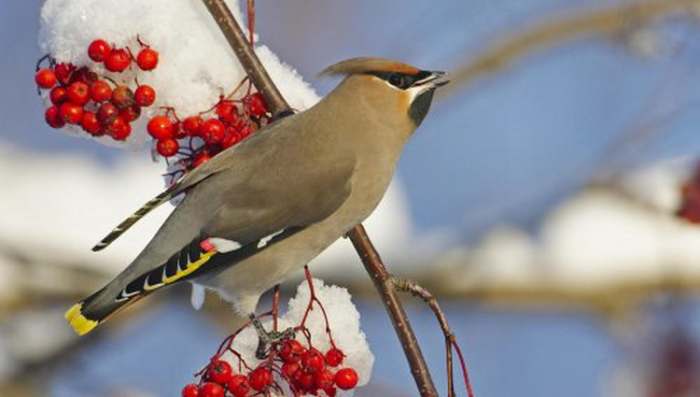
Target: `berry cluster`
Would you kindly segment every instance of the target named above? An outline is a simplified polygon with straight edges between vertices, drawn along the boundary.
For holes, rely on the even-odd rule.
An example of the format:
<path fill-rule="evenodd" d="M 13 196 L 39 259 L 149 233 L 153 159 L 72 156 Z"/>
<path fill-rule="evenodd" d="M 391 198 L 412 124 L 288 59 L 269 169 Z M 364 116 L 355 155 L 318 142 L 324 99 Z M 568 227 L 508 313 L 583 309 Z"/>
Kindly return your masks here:
<path fill-rule="evenodd" d="M 97 64 L 102 64 L 111 76 L 101 76 L 87 66 L 77 67 L 68 63 L 57 63 L 49 57 L 49 66 L 37 70 L 35 81 L 40 89 L 50 90 L 49 97 L 51 105 L 45 112 L 46 122 L 53 128 L 62 128 L 68 125 L 80 126 L 86 132 L 94 137 L 107 135 L 118 141 L 124 141 L 132 134 L 132 123 L 140 117 L 143 108 L 152 106 L 156 100 L 156 90 L 149 85 L 139 84 L 136 77 L 133 85 L 115 82 L 112 77 L 133 69 L 134 64 L 142 71 L 155 71 L 159 62 L 159 53 L 137 38 L 140 49 L 135 57 L 129 47 L 119 48 L 109 44 L 105 39 L 95 39 L 88 47 L 87 52 L 90 59 Z M 216 104 L 209 109 L 181 120 L 175 108 L 161 108 L 148 120 L 147 131 L 154 140 L 154 149 L 157 154 L 167 159 L 173 171 L 166 175 L 170 184 L 190 170 L 204 163 L 217 154 L 243 140 L 270 121 L 268 108 L 261 93 L 253 92 L 251 83 L 246 79 L 228 96 L 221 96 Z M 246 81 L 249 87 L 242 95 L 237 94 Z"/>
<path fill-rule="evenodd" d="M 261 362 L 254 367 L 249 366 L 242 354 L 232 347 L 236 336 L 252 324 L 247 324 L 225 339 L 208 365 L 197 374 L 200 378 L 199 383 L 193 383 L 185 386 L 182 391 L 182 397 L 235 397 L 268 396 L 273 391 L 283 394 L 282 385 L 286 385 L 294 396 L 310 395 L 332 397 L 336 396 L 338 390 L 351 390 L 357 386 L 359 379 L 358 374 L 354 368 L 342 365 L 346 356 L 342 350 L 338 348 L 333 339 L 330 325 L 324 308 L 315 293 L 311 276 L 306 269 L 307 279 L 311 294 L 305 313 L 299 325 L 293 328 L 294 333 L 300 333 L 304 335 L 306 343 L 301 342 L 290 335 L 273 343 L 265 351 Z M 332 346 L 324 354 L 313 345 L 310 331 L 306 325 L 309 312 L 313 309 L 314 304 L 318 304 L 325 321 L 325 331 Z M 222 359 L 222 355 L 230 353 L 239 366 L 235 372 L 230 363 Z M 274 309 L 265 315 L 272 315 L 275 320 L 278 312 Z M 276 320 L 273 324 L 276 331 Z"/>
<path fill-rule="evenodd" d="M 150 86 L 136 84 L 135 91 L 127 85 L 118 84 L 108 77 L 101 76 L 87 66 L 78 67 L 69 63 L 56 63 L 53 59 L 49 59 L 49 67 L 37 69 L 35 81 L 39 89 L 50 90 L 49 97 L 51 104 L 45 113 L 45 119 L 48 125 L 57 129 L 69 125 L 79 126 L 87 133 L 93 136 L 107 135 L 118 141 L 124 141 L 130 136 L 132 129 L 131 123 L 140 117 L 142 108 L 151 106 L 156 100 L 156 91 Z M 130 67 L 134 58 L 128 48 L 114 48 L 104 40 L 96 39 L 88 46 L 88 55 L 95 63 L 103 63 L 107 70 L 114 73 L 122 73 Z M 141 49 L 135 59 L 139 69 L 146 71 L 154 70 L 158 63 L 158 52 L 140 42 Z"/>
<path fill-rule="evenodd" d="M 147 130 L 149 134 L 156 142 L 155 148 L 158 154 L 166 158 L 170 158 L 179 155 L 176 174 L 195 168 L 208 160 L 223 150 L 235 145 L 269 122 L 267 106 L 261 94 L 248 92 L 241 100 L 228 99 L 222 96 L 214 107 L 204 112 L 181 119 L 177 115 L 174 109 L 168 109 L 162 114 L 156 115 L 149 120 Z"/>
<path fill-rule="evenodd" d="M 282 343 L 277 357 L 270 366 L 266 362 L 244 374 L 235 372 L 228 362 L 218 359 L 213 359 L 204 373 L 203 380 L 200 384 L 190 384 L 185 386 L 182 391 L 182 397 L 246 397 L 256 395 L 264 395 L 272 388 L 280 388 L 275 379 L 275 374 L 279 374 L 279 379 L 287 383 L 295 395 L 309 394 L 318 395 L 322 392 L 327 396 L 332 397 L 336 395 L 337 389 L 348 390 L 355 388 L 358 382 L 358 376 L 355 370 L 349 367 L 337 369 L 342 363 L 344 355 L 338 348 L 332 348 L 324 355 L 312 347 L 306 348 L 298 341 L 291 339 Z"/>

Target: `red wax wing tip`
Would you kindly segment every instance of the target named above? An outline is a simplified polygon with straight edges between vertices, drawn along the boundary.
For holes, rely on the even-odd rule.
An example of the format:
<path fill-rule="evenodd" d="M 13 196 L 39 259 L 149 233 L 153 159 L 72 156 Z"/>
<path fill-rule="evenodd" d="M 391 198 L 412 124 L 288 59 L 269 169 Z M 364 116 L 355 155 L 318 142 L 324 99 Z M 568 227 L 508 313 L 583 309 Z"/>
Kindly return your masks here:
<path fill-rule="evenodd" d="M 200 247 L 203 251 L 208 252 L 210 252 L 216 250 L 216 248 L 211 242 L 209 239 L 205 239 L 200 242 Z"/>

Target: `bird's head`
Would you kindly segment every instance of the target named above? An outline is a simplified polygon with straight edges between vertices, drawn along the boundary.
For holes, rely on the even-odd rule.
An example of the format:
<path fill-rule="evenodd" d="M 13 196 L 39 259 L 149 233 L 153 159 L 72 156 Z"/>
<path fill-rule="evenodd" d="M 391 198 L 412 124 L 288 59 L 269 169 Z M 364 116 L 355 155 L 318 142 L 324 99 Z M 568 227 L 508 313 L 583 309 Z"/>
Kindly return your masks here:
<path fill-rule="evenodd" d="M 429 111 L 435 89 L 448 83 L 445 72 L 423 70 L 407 64 L 383 58 L 360 57 L 346 60 L 335 64 L 325 69 L 320 75 L 340 75 L 347 76 L 339 88 L 350 95 L 354 95 L 356 101 L 363 101 L 387 115 L 393 115 L 407 119 L 416 127 L 421 123 Z"/>

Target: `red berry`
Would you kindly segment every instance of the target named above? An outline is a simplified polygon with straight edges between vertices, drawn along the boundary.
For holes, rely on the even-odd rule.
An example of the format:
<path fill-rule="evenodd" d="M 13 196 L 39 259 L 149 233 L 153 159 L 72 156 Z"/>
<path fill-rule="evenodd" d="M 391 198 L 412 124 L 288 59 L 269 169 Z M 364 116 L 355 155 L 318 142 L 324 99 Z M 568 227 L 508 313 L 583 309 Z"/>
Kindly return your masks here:
<path fill-rule="evenodd" d="M 156 92 L 151 86 L 147 85 L 140 85 L 136 90 L 134 94 L 134 99 L 137 104 L 142 107 L 146 107 L 150 106 L 155 102 L 156 98 Z"/>
<path fill-rule="evenodd" d="M 221 360 L 213 360 L 209 365 L 207 372 L 207 379 L 213 382 L 223 385 L 228 383 L 232 375 L 232 367 L 228 362 Z M 176 140 L 172 139 L 168 139 L 166 140 L 158 141 L 157 148 L 158 153 L 165 157 L 169 157 L 175 154 L 179 146 Z"/>
<path fill-rule="evenodd" d="M 314 380 L 314 375 L 309 372 L 302 370 L 298 372 L 297 371 L 296 382 L 300 387 L 306 391 L 313 391 L 315 385 Z"/>
<path fill-rule="evenodd" d="M 233 102 L 228 100 L 222 100 L 216 107 L 216 113 L 219 119 L 225 123 L 234 124 L 239 119 L 238 110 Z"/>
<path fill-rule="evenodd" d="M 56 106 L 51 106 L 46 110 L 45 115 L 45 120 L 49 126 L 56 129 L 61 128 L 65 126 L 65 122 L 61 116 L 59 108 Z"/>
<path fill-rule="evenodd" d="M 96 39 L 89 45 L 88 50 L 88 54 L 91 59 L 96 62 L 103 62 L 107 56 L 111 51 L 111 46 L 104 40 L 100 39 Z"/>
<path fill-rule="evenodd" d="M 53 70 L 44 68 L 39 70 L 35 75 L 35 81 L 38 86 L 43 89 L 49 89 L 53 87 L 57 84 L 58 80 L 56 75 Z"/>
<path fill-rule="evenodd" d="M 89 86 L 85 83 L 81 82 L 75 82 L 69 85 L 66 91 L 68 98 L 72 103 L 80 105 L 85 105 L 90 99 L 90 90 Z"/>
<path fill-rule="evenodd" d="M 181 396 L 184 397 L 200 397 L 199 393 L 199 389 L 198 385 L 194 384 L 187 384 L 182 390 Z"/>
<path fill-rule="evenodd" d="M 155 116 L 148 122 L 147 129 L 150 135 L 154 138 L 158 140 L 170 139 L 173 138 L 173 124 L 167 116 L 159 115 Z"/>
<path fill-rule="evenodd" d="M 216 144 L 220 143 L 223 139 L 225 135 L 225 126 L 220 120 L 214 119 L 209 119 L 202 124 L 201 131 L 201 135 L 204 140 L 209 144 Z"/>
<path fill-rule="evenodd" d="M 123 118 L 128 122 L 131 122 L 139 118 L 141 114 L 141 108 L 137 105 L 133 105 L 131 106 L 123 109 L 119 111 L 119 116 Z"/>
<path fill-rule="evenodd" d="M 182 126 L 183 123 L 178 121 L 173 124 L 173 137 L 176 139 L 181 139 L 186 137 L 187 135 Z"/>
<path fill-rule="evenodd" d="M 192 162 L 191 167 L 192 168 L 196 168 L 201 165 L 205 163 L 211 159 L 211 156 L 208 151 L 204 150 L 203 150 L 198 153 L 195 156 Z"/>
<path fill-rule="evenodd" d="M 89 111 L 85 111 L 82 118 L 81 125 L 83 130 L 94 136 L 102 135 L 103 130 L 100 122 L 99 121 L 96 113 Z"/>
<path fill-rule="evenodd" d="M 239 132 L 238 132 L 241 137 L 241 141 L 242 140 L 246 138 L 251 135 L 254 131 L 252 127 L 248 124 L 240 128 Z"/>
<path fill-rule="evenodd" d="M 120 109 L 123 109 L 131 106 L 135 104 L 134 95 L 133 91 L 129 87 L 124 85 L 120 85 L 115 88 L 112 93 L 111 102 Z"/>
<path fill-rule="evenodd" d="M 120 141 L 124 141 L 131 134 L 132 128 L 130 124 L 121 117 L 117 117 L 107 126 L 107 131 L 111 137 L 115 140 Z"/>
<path fill-rule="evenodd" d="M 156 68 L 158 63 L 159 57 L 158 52 L 150 48 L 144 48 L 138 53 L 136 61 L 139 68 L 145 71 L 150 71 Z"/>
<path fill-rule="evenodd" d="M 261 117 L 265 115 L 268 111 L 266 103 L 262 94 L 258 92 L 250 95 L 244 98 L 243 101 L 246 113 L 254 117 Z"/>
<path fill-rule="evenodd" d="M 334 387 L 329 387 L 331 388 L 324 389 L 324 391 L 327 396 L 328 397 L 335 397 L 337 393 L 337 389 Z"/>
<path fill-rule="evenodd" d="M 81 123 L 84 111 L 82 106 L 80 105 L 69 102 L 65 102 L 60 107 L 60 114 L 63 120 L 67 123 L 76 125 Z"/>
<path fill-rule="evenodd" d="M 231 128 L 227 128 L 225 134 L 224 138 L 221 143 L 221 147 L 224 149 L 228 148 L 235 145 L 237 143 L 241 140 L 240 134 L 233 129 Z"/>
<path fill-rule="evenodd" d="M 111 99 L 113 93 L 110 85 L 106 81 L 102 80 L 98 80 L 91 85 L 90 90 L 90 96 L 93 101 L 98 103 L 106 101 Z"/>
<path fill-rule="evenodd" d="M 248 382 L 248 378 L 244 375 L 233 375 L 229 381 L 227 385 L 228 390 L 236 397 L 246 397 L 250 389 L 250 386 Z"/>
<path fill-rule="evenodd" d="M 326 369 L 325 370 L 315 373 L 314 378 L 314 383 L 316 387 L 323 390 L 332 388 L 334 385 L 334 374 L 330 370 Z"/>
<path fill-rule="evenodd" d="M 284 362 L 299 362 L 302 356 L 306 350 L 301 343 L 294 339 L 291 339 L 284 342 L 280 351 L 280 356 Z"/>
<path fill-rule="evenodd" d="M 156 144 L 156 150 L 161 156 L 166 157 L 171 157 L 177 154 L 177 152 L 180 148 L 180 144 L 174 139 L 165 139 L 159 140 Z M 231 366 L 229 366 L 229 370 L 228 375 L 225 374 L 215 375 L 214 372 L 217 372 L 210 369 L 209 378 L 214 382 L 223 384 L 227 382 L 228 378 L 231 374 Z"/>
<path fill-rule="evenodd" d="M 90 84 L 98 80 L 97 74 L 86 67 L 81 67 L 73 72 L 70 77 L 70 83 L 79 82 Z"/>
<path fill-rule="evenodd" d="M 335 383 L 340 389 L 344 390 L 348 390 L 352 389 L 356 387 L 358 382 L 358 376 L 355 370 L 351 368 L 343 368 L 336 373 L 334 379 Z"/>
<path fill-rule="evenodd" d="M 336 367 L 343 363 L 344 356 L 343 352 L 339 349 L 335 348 L 331 348 L 325 355 L 325 360 L 327 365 L 331 367 Z"/>
<path fill-rule="evenodd" d="M 325 367 L 325 361 L 323 356 L 317 349 L 311 348 L 303 355 L 301 363 L 305 370 L 312 372 L 317 372 L 322 371 Z"/>
<path fill-rule="evenodd" d="M 192 136 L 199 136 L 203 122 L 202 118 L 199 116 L 191 116 L 186 118 L 183 122 L 183 128 L 187 135 Z"/>
<path fill-rule="evenodd" d="M 293 379 L 294 374 L 300 369 L 300 367 L 299 363 L 291 362 L 286 362 L 282 365 L 281 370 L 281 372 L 284 377 L 289 380 Z"/>
<path fill-rule="evenodd" d="M 106 57 L 104 61 L 106 69 L 112 72 L 116 72 L 120 73 L 127 69 L 131 63 L 131 55 L 124 49 L 112 49 Z"/>
<path fill-rule="evenodd" d="M 50 92 L 49 96 L 51 101 L 54 105 L 59 105 L 67 100 L 68 98 L 66 89 L 62 87 L 54 87 Z"/>
<path fill-rule="evenodd" d="M 99 122 L 104 126 L 110 125 L 119 114 L 118 108 L 111 103 L 107 102 L 102 104 L 98 110 L 97 114 Z"/>
<path fill-rule="evenodd" d="M 210 382 L 206 382 L 200 387 L 199 392 L 199 397 L 225 397 L 225 390 L 220 384 Z"/>
<path fill-rule="evenodd" d="M 58 81 L 59 82 L 65 85 L 69 84 L 70 80 L 72 74 L 75 69 L 75 66 L 69 63 L 68 64 L 64 63 L 60 63 L 55 66 L 54 70 Z"/>
<path fill-rule="evenodd" d="M 265 367 L 258 367 L 250 373 L 248 377 L 249 383 L 251 388 L 257 391 L 264 391 L 271 385 L 273 380 L 271 371 Z"/>

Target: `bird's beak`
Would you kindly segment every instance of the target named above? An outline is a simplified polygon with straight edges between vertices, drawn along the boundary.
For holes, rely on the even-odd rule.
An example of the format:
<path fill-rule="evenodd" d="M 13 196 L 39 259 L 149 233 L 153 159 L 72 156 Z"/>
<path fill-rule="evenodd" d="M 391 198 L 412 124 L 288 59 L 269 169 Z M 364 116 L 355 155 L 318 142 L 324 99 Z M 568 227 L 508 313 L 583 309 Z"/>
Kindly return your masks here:
<path fill-rule="evenodd" d="M 413 87 L 420 86 L 427 86 L 427 88 L 435 88 L 440 87 L 449 83 L 451 81 L 447 77 L 447 73 L 442 71 L 429 71 L 429 74 L 424 78 L 414 83 Z"/>

